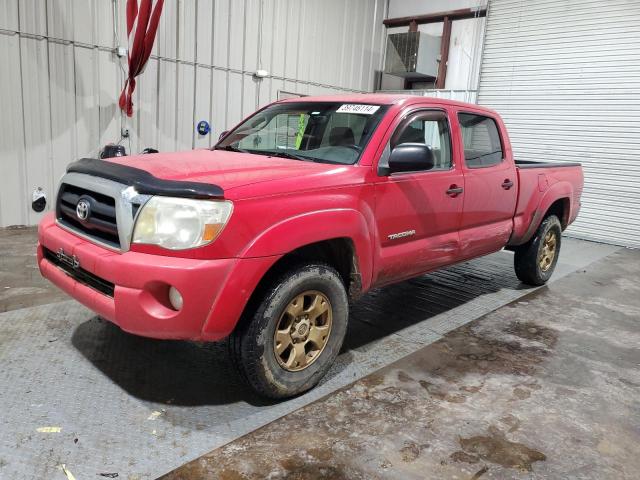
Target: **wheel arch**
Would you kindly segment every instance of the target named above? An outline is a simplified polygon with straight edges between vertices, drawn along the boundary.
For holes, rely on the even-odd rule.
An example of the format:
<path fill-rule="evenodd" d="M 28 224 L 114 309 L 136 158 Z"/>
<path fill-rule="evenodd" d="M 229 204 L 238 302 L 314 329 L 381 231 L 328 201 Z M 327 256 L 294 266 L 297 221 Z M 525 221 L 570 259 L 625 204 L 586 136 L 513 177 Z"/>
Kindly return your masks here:
<path fill-rule="evenodd" d="M 272 226 L 261 234 L 240 254 L 241 258 L 259 257 L 276 255 L 281 257 L 276 264 L 286 263 L 293 257 L 300 257 L 325 261 L 333 266 L 344 276 L 346 286 L 350 288 L 353 281 L 352 274 L 357 276 L 358 289 L 354 294 L 367 290 L 370 284 L 372 272 L 371 232 L 363 215 L 359 211 L 348 209 L 334 209 L 308 213 L 287 219 Z"/>
<path fill-rule="evenodd" d="M 304 262 L 316 262 L 325 263 L 336 269 L 343 280 L 350 298 L 357 298 L 370 287 L 372 268 L 371 243 L 367 226 L 363 216 L 355 210 L 330 210 L 293 217 L 271 227 L 260 235 L 242 252 L 235 268 L 215 303 L 203 328 L 202 338 L 206 340 L 217 340 L 228 335 L 253 307 L 273 279 L 292 266 Z M 228 299 L 234 295 L 234 302 Z"/>
<path fill-rule="evenodd" d="M 337 271 L 343 282 L 350 298 L 358 298 L 362 292 L 362 283 L 358 260 L 353 241 L 345 236 L 336 238 L 328 239 L 300 246 L 277 259 L 262 276 L 252 293 L 243 310 L 243 318 L 245 312 L 252 309 L 261 298 L 264 293 L 271 285 L 273 281 L 287 271 L 300 264 L 321 263 L 327 264 Z"/>
<path fill-rule="evenodd" d="M 559 219 L 561 223 L 563 232 L 567 227 L 571 216 L 571 200 L 573 193 L 573 188 L 569 182 L 558 182 L 548 189 L 541 198 L 536 209 L 532 213 L 531 220 L 526 229 L 520 236 L 514 233 L 508 244 L 512 248 L 526 243 L 531 239 L 542 222 L 550 215 L 555 214 Z"/>
<path fill-rule="evenodd" d="M 555 214 L 560 221 L 563 232 L 567 227 L 569 222 L 570 214 L 570 197 L 564 197 L 556 200 L 548 207 L 545 213 L 542 218 L 540 223 L 548 217 Z"/>

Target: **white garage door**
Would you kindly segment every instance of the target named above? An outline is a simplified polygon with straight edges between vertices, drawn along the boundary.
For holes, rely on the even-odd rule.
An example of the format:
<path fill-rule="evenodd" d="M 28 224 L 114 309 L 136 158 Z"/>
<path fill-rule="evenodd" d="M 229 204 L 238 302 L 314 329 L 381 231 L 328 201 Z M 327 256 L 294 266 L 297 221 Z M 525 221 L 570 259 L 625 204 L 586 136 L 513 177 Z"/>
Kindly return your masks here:
<path fill-rule="evenodd" d="M 509 130 L 516 157 L 523 160 L 576 161 L 584 164 L 585 184 L 580 217 L 567 232 L 573 236 L 640 248 L 640 0 L 490 0 L 478 98 L 478 103 L 492 107 L 502 114 Z"/>

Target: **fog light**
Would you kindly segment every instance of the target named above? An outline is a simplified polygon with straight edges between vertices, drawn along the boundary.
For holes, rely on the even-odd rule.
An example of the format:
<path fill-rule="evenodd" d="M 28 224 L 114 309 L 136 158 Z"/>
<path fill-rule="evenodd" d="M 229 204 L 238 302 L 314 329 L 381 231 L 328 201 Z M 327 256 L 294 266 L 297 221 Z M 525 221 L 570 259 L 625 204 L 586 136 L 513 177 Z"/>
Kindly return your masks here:
<path fill-rule="evenodd" d="M 174 287 L 170 287 L 169 294 L 169 300 L 172 307 L 177 311 L 181 310 L 183 306 L 183 298 L 179 291 Z"/>

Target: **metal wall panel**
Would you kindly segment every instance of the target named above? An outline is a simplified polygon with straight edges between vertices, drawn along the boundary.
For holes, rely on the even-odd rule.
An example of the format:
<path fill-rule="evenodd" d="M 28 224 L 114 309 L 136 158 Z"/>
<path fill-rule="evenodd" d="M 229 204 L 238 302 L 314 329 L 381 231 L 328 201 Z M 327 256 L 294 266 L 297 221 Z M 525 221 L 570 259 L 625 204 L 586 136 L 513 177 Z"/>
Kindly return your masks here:
<path fill-rule="evenodd" d="M 24 33 L 28 33 L 38 35 L 47 35 L 47 28 L 46 3 L 41 0 L 14 0 L 20 6 L 17 7 L 19 11 L 19 25 L 16 26 L 16 30 L 19 30 Z"/>
<path fill-rule="evenodd" d="M 17 30 L 19 25 L 19 21 L 18 0 L 5 0 L 2 2 L 0 2 L 0 29 Z"/>
<path fill-rule="evenodd" d="M 48 44 L 44 39 L 24 37 L 20 39 L 21 92 L 23 109 L 22 116 L 18 121 L 22 120 L 24 131 L 25 153 L 24 162 L 25 180 L 23 198 L 30 204 L 31 191 L 37 187 L 41 187 L 46 191 L 51 191 L 54 181 L 52 168 L 51 109 L 48 72 L 49 66 Z M 29 208 L 25 219 L 29 224 L 38 220 L 38 215 Z"/>
<path fill-rule="evenodd" d="M 82 155 L 96 150 L 100 139 L 99 116 L 99 84 L 97 80 L 98 72 L 98 53 L 95 49 L 75 47 L 74 52 L 74 65 L 75 113 L 74 124 L 76 145 L 75 154 Z M 64 162 L 69 160 L 60 157 L 59 161 Z"/>
<path fill-rule="evenodd" d="M 135 108 L 137 108 L 137 112 L 134 117 L 137 121 L 134 125 L 135 134 L 138 139 L 138 146 L 136 150 L 129 149 L 129 151 L 140 151 L 146 147 L 158 147 L 161 134 L 158 129 L 159 107 L 159 95 L 158 90 L 159 66 L 160 60 L 152 57 L 147 64 L 144 73 L 139 79 L 135 102 Z"/>
<path fill-rule="evenodd" d="M 178 0 L 165 2 L 156 43 L 134 96 L 134 118 L 128 119 L 116 106 L 125 79 L 126 59 L 114 55 L 115 46 L 127 46 L 125 12 L 126 0 L 1 0 L 0 5 L 0 63 L 10 68 L 0 69 L 0 153 L 0 226 L 37 223 L 42 216 L 29 208 L 33 189 L 43 187 L 51 206 L 58 181 L 68 163 L 83 156 L 95 156 L 107 142 L 122 142 L 130 153 L 150 146 L 165 151 L 213 146 L 222 131 L 228 129 L 257 108 L 276 99 L 281 89 L 304 95 L 372 91 L 376 71 L 381 68 L 386 0 L 323 0 Z M 200 136 L 195 127 L 199 120 L 207 120 L 212 128 L 210 135 Z M 259 81 L 252 74 L 260 68 L 270 73 Z M 129 129 L 130 138 L 121 139 L 121 129 Z"/>
<path fill-rule="evenodd" d="M 76 137 L 75 120 L 76 113 L 75 104 L 75 75 L 74 46 L 69 44 L 49 43 L 48 47 L 50 103 L 51 127 L 51 138 L 50 169 L 48 181 L 45 186 L 48 191 L 52 191 L 60 178 L 65 172 L 69 158 L 76 158 Z M 46 76 L 43 76 L 43 84 L 46 84 Z"/>
<path fill-rule="evenodd" d="M 194 136 L 194 106 L 195 100 L 194 96 L 195 66 L 192 65 L 178 64 L 177 93 L 176 120 L 176 150 L 187 150 L 193 148 Z"/>
<path fill-rule="evenodd" d="M 176 119 L 178 96 L 177 72 L 179 64 L 172 60 L 166 59 L 160 59 L 158 63 L 158 124 L 159 136 L 157 149 L 161 151 L 173 151 L 177 150 L 177 141 L 176 134 L 177 124 Z"/>
<path fill-rule="evenodd" d="M 198 65 L 196 69 L 196 74 L 194 90 L 196 94 L 194 101 L 194 106 L 192 122 L 197 123 L 202 119 L 211 122 L 211 98 L 212 68 L 202 66 Z M 213 137 L 211 134 L 205 135 L 198 134 L 197 130 L 193 128 L 194 142 L 194 148 L 206 148 L 211 146 Z"/>
<path fill-rule="evenodd" d="M 544 0 L 533 3 L 519 0 L 491 0 L 489 8 L 478 101 L 499 111 L 507 124 L 516 157 L 523 160 L 566 161 L 582 162 L 585 174 L 585 185 L 580 216 L 567 233 L 578 237 L 640 248 L 640 74 L 640 0 Z"/>
<path fill-rule="evenodd" d="M 121 65 L 110 51 L 100 49 L 97 51 L 98 61 L 98 114 L 100 141 L 96 148 L 119 139 L 122 115 L 118 107 L 118 101 L 121 88 L 123 84 L 123 75 L 120 69 Z M 85 155 L 85 152 L 77 152 L 80 157 Z"/>
<path fill-rule="evenodd" d="M 0 127 L 0 196 L 0 225 L 9 225 L 25 223 L 27 216 L 27 204 L 24 200 L 16 203 L 16 199 L 24 199 L 26 192 L 25 170 L 26 166 L 23 115 L 21 91 L 20 46 L 20 39 L 16 36 L 8 36 L 0 35 L 0 64 L 10 68 L 0 68 Z"/>

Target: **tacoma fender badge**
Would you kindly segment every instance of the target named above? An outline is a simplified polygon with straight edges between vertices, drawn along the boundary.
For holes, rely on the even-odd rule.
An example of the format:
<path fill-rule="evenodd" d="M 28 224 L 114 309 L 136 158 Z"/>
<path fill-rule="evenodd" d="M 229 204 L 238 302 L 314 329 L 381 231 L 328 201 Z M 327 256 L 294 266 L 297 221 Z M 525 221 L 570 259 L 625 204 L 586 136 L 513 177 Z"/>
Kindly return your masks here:
<path fill-rule="evenodd" d="M 413 230 L 407 230 L 409 231 L 405 231 L 388 235 L 388 239 L 390 240 L 394 240 L 403 238 L 415 235 L 417 231 Z"/>

